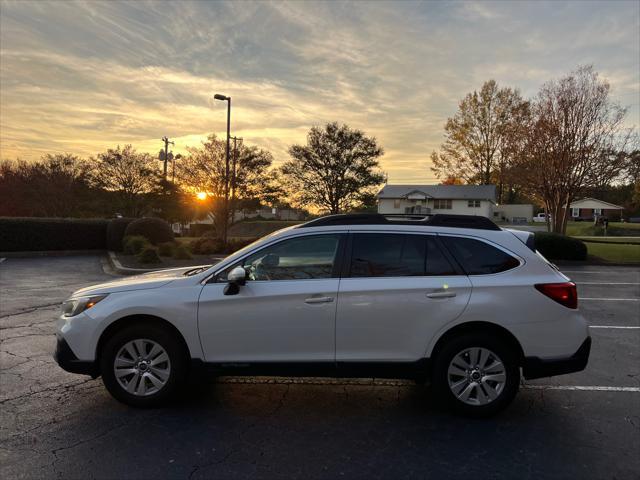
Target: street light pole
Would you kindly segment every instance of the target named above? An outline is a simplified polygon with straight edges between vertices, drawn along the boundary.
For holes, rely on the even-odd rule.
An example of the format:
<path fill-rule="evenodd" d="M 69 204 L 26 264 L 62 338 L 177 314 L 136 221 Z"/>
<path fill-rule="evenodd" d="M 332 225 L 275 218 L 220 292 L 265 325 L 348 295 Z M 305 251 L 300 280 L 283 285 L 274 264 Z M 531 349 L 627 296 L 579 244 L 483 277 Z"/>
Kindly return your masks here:
<path fill-rule="evenodd" d="M 222 239 L 225 246 L 227 242 L 227 235 L 229 204 L 229 184 L 230 162 L 230 130 L 231 108 L 231 97 L 219 94 L 215 94 L 214 97 L 215 100 L 227 101 L 228 104 L 227 109 L 227 135 L 226 148 L 225 171 L 224 196 L 224 212 L 223 235 Z"/>
<path fill-rule="evenodd" d="M 237 144 L 239 140 L 241 146 L 244 139 L 235 136 L 230 138 L 232 138 L 234 142 L 233 157 L 231 173 L 231 214 L 232 221 L 234 220 L 235 210 L 236 179 L 237 153 Z"/>

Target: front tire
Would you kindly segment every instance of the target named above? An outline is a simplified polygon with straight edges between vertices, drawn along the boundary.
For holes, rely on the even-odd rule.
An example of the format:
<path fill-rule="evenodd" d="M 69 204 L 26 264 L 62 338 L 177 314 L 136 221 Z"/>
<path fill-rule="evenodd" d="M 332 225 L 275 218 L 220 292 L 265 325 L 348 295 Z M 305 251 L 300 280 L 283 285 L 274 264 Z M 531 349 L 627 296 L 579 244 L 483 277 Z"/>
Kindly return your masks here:
<path fill-rule="evenodd" d="M 445 344 L 436 357 L 433 374 L 433 384 L 438 398 L 456 411 L 464 415 L 476 417 L 485 417 L 493 415 L 507 407 L 513 400 L 518 390 L 520 381 L 520 372 L 516 354 L 511 347 L 498 337 L 482 333 L 467 333 L 451 339 Z"/>
<path fill-rule="evenodd" d="M 109 339 L 102 350 L 100 365 L 104 385 L 114 398 L 128 405 L 142 408 L 159 406 L 166 403 L 181 390 L 188 373 L 188 356 L 182 343 L 167 329 L 157 325 L 147 324 L 138 324 L 124 328 Z"/>

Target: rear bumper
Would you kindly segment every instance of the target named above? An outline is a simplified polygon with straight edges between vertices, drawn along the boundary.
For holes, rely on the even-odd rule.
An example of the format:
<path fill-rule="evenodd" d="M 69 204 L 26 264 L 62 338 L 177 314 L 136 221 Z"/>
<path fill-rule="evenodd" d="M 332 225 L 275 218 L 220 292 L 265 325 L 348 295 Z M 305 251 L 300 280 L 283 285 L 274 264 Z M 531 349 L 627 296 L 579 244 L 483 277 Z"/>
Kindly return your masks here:
<path fill-rule="evenodd" d="M 523 374 L 526 379 L 534 379 L 565 374 L 584 370 L 588 362 L 591 346 L 591 337 L 587 337 L 577 351 L 569 357 L 549 359 L 541 359 L 537 357 L 526 357 L 523 366 Z"/>
<path fill-rule="evenodd" d="M 99 377 L 99 368 L 95 361 L 82 361 L 78 359 L 63 337 L 57 336 L 57 342 L 56 349 L 53 356 L 60 367 L 69 372 L 89 375 L 94 378 Z"/>

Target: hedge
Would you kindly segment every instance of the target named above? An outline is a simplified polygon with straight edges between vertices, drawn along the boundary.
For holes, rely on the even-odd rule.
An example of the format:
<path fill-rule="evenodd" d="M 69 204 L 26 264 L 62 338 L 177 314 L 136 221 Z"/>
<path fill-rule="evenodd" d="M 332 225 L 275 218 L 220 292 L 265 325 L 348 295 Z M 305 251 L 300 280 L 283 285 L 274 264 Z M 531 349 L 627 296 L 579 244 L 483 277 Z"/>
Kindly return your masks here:
<path fill-rule="evenodd" d="M 132 218 L 116 218 L 109 221 L 107 226 L 106 239 L 106 245 L 108 250 L 115 251 L 123 251 L 123 244 L 122 242 L 125 235 L 125 230 L 130 223 L 136 219 Z"/>
<path fill-rule="evenodd" d="M 553 260 L 586 260 L 587 256 L 587 247 L 583 242 L 577 239 L 553 233 L 541 232 L 535 232 L 535 245 L 537 250 L 548 259 Z"/>
<path fill-rule="evenodd" d="M 109 220 L 103 219 L 30 218 L 16 217 L 0 217 L 0 251 L 10 252 L 21 251 L 74 250 L 97 250 L 106 248 L 106 233 Z"/>
<path fill-rule="evenodd" d="M 169 242 L 174 240 L 173 232 L 170 225 L 162 219 L 149 217 L 135 220 L 126 227 L 125 236 L 130 236 L 141 235 L 148 239 L 152 244 L 157 245 L 161 243 Z"/>

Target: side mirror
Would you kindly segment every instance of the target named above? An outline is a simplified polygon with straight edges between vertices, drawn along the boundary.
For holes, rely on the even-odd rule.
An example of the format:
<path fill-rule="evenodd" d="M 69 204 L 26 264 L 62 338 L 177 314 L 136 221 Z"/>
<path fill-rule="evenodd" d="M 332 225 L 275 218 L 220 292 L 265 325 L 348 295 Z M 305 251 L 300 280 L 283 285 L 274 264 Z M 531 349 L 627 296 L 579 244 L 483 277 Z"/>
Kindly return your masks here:
<path fill-rule="evenodd" d="M 228 273 L 227 278 L 228 282 L 223 291 L 224 295 L 234 295 L 238 294 L 240 289 L 239 287 L 245 285 L 247 275 L 246 270 L 240 266 L 235 268 Z"/>

